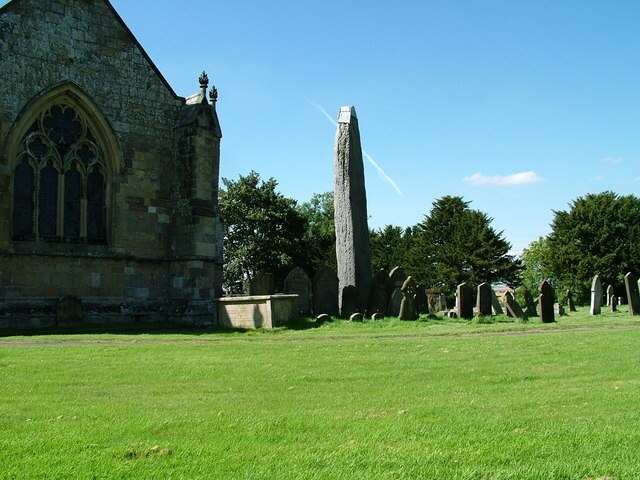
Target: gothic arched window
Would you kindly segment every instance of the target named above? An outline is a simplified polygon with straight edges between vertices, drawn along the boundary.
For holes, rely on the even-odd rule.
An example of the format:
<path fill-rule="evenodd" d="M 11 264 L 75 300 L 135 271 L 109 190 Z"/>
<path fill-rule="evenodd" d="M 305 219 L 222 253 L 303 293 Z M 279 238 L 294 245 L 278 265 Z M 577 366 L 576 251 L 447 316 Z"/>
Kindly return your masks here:
<path fill-rule="evenodd" d="M 102 243 L 106 242 L 106 174 L 107 170 L 102 151 L 87 121 L 73 105 L 62 102 L 43 109 L 21 140 L 13 181 L 13 240 L 39 240 L 48 241 Z"/>

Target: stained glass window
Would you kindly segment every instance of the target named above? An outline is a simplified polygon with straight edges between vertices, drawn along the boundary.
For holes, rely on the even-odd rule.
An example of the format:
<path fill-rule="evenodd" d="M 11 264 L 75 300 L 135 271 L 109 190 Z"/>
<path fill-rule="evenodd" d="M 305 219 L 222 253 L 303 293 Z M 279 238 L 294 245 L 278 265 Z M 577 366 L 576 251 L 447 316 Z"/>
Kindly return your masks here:
<path fill-rule="evenodd" d="M 53 166 L 48 165 L 40 172 L 40 177 L 38 199 L 39 212 L 38 227 L 38 232 L 40 237 L 51 238 L 56 236 L 57 214 L 58 171 Z"/>
<path fill-rule="evenodd" d="M 106 240 L 106 168 L 100 146 L 86 119 L 77 108 L 62 102 L 43 110 L 23 136 L 20 154 L 24 160 L 15 168 L 14 179 L 13 239 L 18 240 L 36 240 L 102 243 Z M 59 185 L 59 172 L 64 172 L 64 186 Z M 34 218 L 37 218 L 37 229 L 34 228 Z M 86 208 L 83 207 L 83 198 L 86 198 Z M 58 211 L 62 221 L 58 223 Z"/>
<path fill-rule="evenodd" d="M 13 227 L 14 237 L 17 239 L 28 239 L 33 237 L 33 223 L 34 203 L 33 199 L 34 183 L 34 172 L 32 167 L 28 164 L 26 160 L 23 160 L 16 169 L 14 180 L 14 194 Z"/>
<path fill-rule="evenodd" d="M 80 173 L 76 170 L 74 165 L 65 175 L 64 211 L 64 238 L 71 240 L 78 240 L 80 236 L 81 194 L 82 190 Z"/>

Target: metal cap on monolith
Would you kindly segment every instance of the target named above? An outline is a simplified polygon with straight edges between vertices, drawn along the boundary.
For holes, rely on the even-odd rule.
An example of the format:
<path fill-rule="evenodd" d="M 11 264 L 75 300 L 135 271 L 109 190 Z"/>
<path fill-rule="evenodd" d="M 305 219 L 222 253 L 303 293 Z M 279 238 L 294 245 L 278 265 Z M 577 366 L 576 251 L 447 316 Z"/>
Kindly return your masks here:
<path fill-rule="evenodd" d="M 336 246 L 340 299 L 339 304 L 342 310 L 342 292 L 344 287 L 351 285 L 356 287 L 358 309 L 362 311 L 367 307 L 369 291 L 372 277 L 368 222 L 367 221 L 367 204 L 363 160 L 357 116 L 354 106 L 344 106 L 339 110 L 334 151 L 334 202 Z"/>

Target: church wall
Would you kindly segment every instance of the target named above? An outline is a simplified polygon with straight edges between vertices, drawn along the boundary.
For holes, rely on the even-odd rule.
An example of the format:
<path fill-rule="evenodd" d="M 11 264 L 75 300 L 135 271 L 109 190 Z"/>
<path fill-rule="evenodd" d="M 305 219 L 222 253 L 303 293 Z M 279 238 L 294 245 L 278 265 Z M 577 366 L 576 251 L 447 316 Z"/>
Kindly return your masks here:
<path fill-rule="evenodd" d="M 0 10 L 0 143 L 0 326 L 15 326 L 34 317 L 33 311 L 40 311 L 43 325 L 52 321 L 56 314 L 53 308 L 66 295 L 81 298 L 86 318 L 92 317 L 101 308 L 112 315 L 141 311 L 145 315 L 205 315 L 221 283 L 221 262 L 213 259 L 218 234 L 214 217 L 196 215 L 185 225 L 176 227 L 175 204 L 189 200 L 190 192 L 176 192 L 171 175 L 181 168 L 182 158 L 175 153 L 174 130 L 184 99 L 177 97 L 104 0 L 18 0 Z M 113 159 L 113 174 L 109 181 L 112 194 L 109 215 L 107 245 L 77 245 L 11 241 L 12 203 L 11 178 L 14 166 L 7 154 L 8 144 L 28 105 L 52 88 L 64 82 L 72 82 L 87 95 L 106 119 L 114 135 L 118 154 Z M 194 190 L 205 198 L 218 197 L 210 185 L 217 186 L 219 138 L 210 156 L 193 159 L 197 172 Z M 39 306 L 28 313 L 28 304 Z M 203 144 L 197 134 L 192 142 Z"/>

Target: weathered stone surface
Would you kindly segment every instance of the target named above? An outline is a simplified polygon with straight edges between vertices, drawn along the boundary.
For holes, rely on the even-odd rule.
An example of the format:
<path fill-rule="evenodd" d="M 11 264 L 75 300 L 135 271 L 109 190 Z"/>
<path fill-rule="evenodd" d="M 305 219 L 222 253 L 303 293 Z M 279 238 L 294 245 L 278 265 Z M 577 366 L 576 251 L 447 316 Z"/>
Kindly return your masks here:
<path fill-rule="evenodd" d="M 608 306 L 612 305 L 611 304 L 611 296 L 613 296 L 615 294 L 613 285 L 609 285 L 606 290 L 606 301 Z"/>
<path fill-rule="evenodd" d="M 340 315 L 345 318 L 349 318 L 351 315 L 357 311 L 357 291 L 354 285 L 348 285 L 344 287 L 343 286 L 342 291 L 340 309 Z"/>
<path fill-rule="evenodd" d="M 275 283 L 273 278 L 270 274 L 266 273 L 259 273 L 252 278 L 250 282 L 249 291 L 250 295 L 254 296 L 271 295 L 275 293 Z"/>
<path fill-rule="evenodd" d="M 518 303 L 514 298 L 511 292 L 505 292 L 504 296 L 506 308 L 509 315 L 514 318 L 525 319 L 526 317 L 522 309 Z"/>
<path fill-rule="evenodd" d="M 559 303 L 555 303 L 554 306 L 554 312 L 556 316 L 560 317 L 565 315 L 565 310 L 563 304 Z"/>
<path fill-rule="evenodd" d="M 449 310 L 447 314 L 448 318 L 452 318 L 453 319 L 458 318 L 458 315 L 456 311 L 452 309 L 453 310 Z"/>
<path fill-rule="evenodd" d="M 394 267 L 389 274 L 389 289 L 390 287 L 389 303 L 387 311 L 389 315 L 397 317 L 400 312 L 400 306 L 403 298 L 401 288 L 404 282 L 407 278 L 402 267 Z"/>
<path fill-rule="evenodd" d="M 492 310 L 494 315 L 500 315 L 504 314 L 504 312 L 501 305 L 499 300 L 496 295 L 494 290 L 492 288 L 491 293 L 491 298 Z"/>
<path fill-rule="evenodd" d="M 401 291 L 403 296 L 401 303 L 399 315 L 399 319 L 404 320 L 415 320 L 417 316 L 415 309 L 415 303 L 414 299 L 415 291 L 415 284 L 411 276 L 408 276 L 401 287 Z"/>
<path fill-rule="evenodd" d="M 378 320 L 382 320 L 384 317 L 385 316 L 381 313 L 377 312 L 371 316 L 371 319 L 375 321 Z"/>
<path fill-rule="evenodd" d="M 356 302 L 363 312 L 367 306 L 372 276 L 369 234 L 367 219 L 367 202 L 364 175 L 364 170 L 357 115 L 354 107 L 342 107 L 339 114 L 335 141 L 334 158 L 334 202 L 336 245 L 339 285 L 342 293 L 344 286 L 351 285 L 357 289 Z M 339 304 L 343 303 L 341 298 Z"/>
<path fill-rule="evenodd" d="M 326 267 L 319 270 L 313 278 L 313 310 L 315 314 L 324 313 L 331 315 L 339 315 L 338 294 L 338 279 L 334 270 L 330 268 Z"/>
<path fill-rule="evenodd" d="M 369 301 L 369 306 L 367 312 L 370 317 L 376 312 L 380 313 L 384 316 L 387 312 L 389 300 L 389 277 L 387 273 L 383 268 L 373 274 L 371 285 L 371 289 Z"/>
<path fill-rule="evenodd" d="M 596 275 L 592 281 L 591 290 L 591 294 L 590 315 L 599 315 L 601 312 L 601 306 L 603 298 L 603 293 L 601 279 L 599 275 Z"/>
<path fill-rule="evenodd" d="M 289 273 L 284 282 L 284 290 L 285 294 L 293 294 L 298 295 L 298 303 L 299 313 L 306 315 L 311 313 L 311 281 L 305 271 L 301 267 L 297 267 Z"/>
<path fill-rule="evenodd" d="M 629 308 L 629 313 L 632 315 L 640 315 L 640 295 L 637 276 L 633 272 L 629 272 L 624 276 L 625 282 L 625 288 L 626 290 Z"/>
<path fill-rule="evenodd" d="M 262 328 L 269 329 L 274 327 L 287 325 L 299 317 L 297 309 L 297 295 L 272 295 L 270 296 L 258 296 L 224 297 L 214 301 L 216 312 L 216 326 L 228 328 L 238 328 L 249 329 Z"/>
<path fill-rule="evenodd" d="M 318 325 L 322 325 L 325 323 L 331 322 L 332 321 L 332 317 L 330 315 L 326 314 L 321 314 L 316 317 L 316 324 Z"/>
<path fill-rule="evenodd" d="M 364 320 L 364 315 L 361 313 L 356 312 L 351 315 L 349 319 L 353 322 L 363 322 Z"/>
<path fill-rule="evenodd" d="M 612 295 L 610 298 L 609 302 L 610 310 L 611 312 L 615 312 L 617 311 L 618 299 L 615 295 Z"/>
<path fill-rule="evenodd" d="M 473 318 L 473 297 L 471 288 L 469 287 L 467 283 L 463 283 L 457 286 L 457 301 L 456 308 L 457 314 L 459 318 L 468 319 Z"/>
<path fill-rule="evenodd" d="M 58 302 L 56 313 L 56 322 L 58 325 L 62 325 L 70 323 L 80 323 L 83 319 L 82 302 L 78 297 L 72 296 L 65 296 Z"/>
<path fill-rule="evenodd" d="M 491 294 L 492 290 L 491 286 L 487 283 L 483 283 L 477 286 L 477 297 L 476 306 L 477 314 L 483 316 L 490 316 L 492 313 L 492 303 Z"/>
<path fill-rule="evenodd" d="M 524 289 L 523 296 L 524 296 L 525 304 L 527 311 L 527 315 L 532 317 L 534 316 L 538 316 L 536 302 L 533 296 L 529 290 Z"/>
<path fill-rule="evenodd" d="M 150 318 L 212 324 L 216 315 L 211 301 L 222 294 L 222 237 L 218 209 L 219 148 L 221 133 L 214 103 L 206 101 L 207 82 L 200 82 L 202 99 L 197 104 L 175 94 L 108 1 L 64 1 L 38 2 L 22 0 L 9 2 L 0 9 L 0 78 L 6 88 L 0 89 L 0 262 L 4 275 L 0 282 L 0 297 L 10 292 L 15 303 L 33 307 L 11 316 L 14 327 L 31 324 L 31 319 L 42 316 L 55 320 L 56 298 L 71 294 L 81 299 L 88 322 Z M 12 231 L 12 219 L 24 219 L 23 210 L 14 208 L 12 180 L 25 155 L 36 161 L 29 131 L 42 131 L 48 148 L 56 148 L 57 154 L 49 158 L 59 172 L 57 203 L 38 198 L 38 177 L 34 177 L 33 198 L 54 213 L 46 223 L 53 235 L 45 241 L 38 241 L 45 231 L 36 229 L 36 215 L 29 215 L 22 232 Z M 81 177 L 62 175 L 73 162 Z M 47 133 L 42 123 L 55 119 L 56 127 Z M 25 234 L 25 242 L 13 243 L 13 234 Z M 68 214 L 79 211 L 80 218 Z M 6 314 L 0 305 L 0 318 Z"/>
<path fill-rule="evenodd" d="M 554 301 L 555 295 L 553 289 L 549 283 L 546 280 L 541 283 L 539 290 L 540 320 L 545 323 L 550 323 L 555 321 L 554 308 Z"/>
<path fill-rule="evenodd" d="M 416 312 L 418 314 L 424 314 L 428 313 L 428 309 L 426 293 L 425 287 L 421 284 L 416 284 L 415 290 L 414 301 Z"/>

